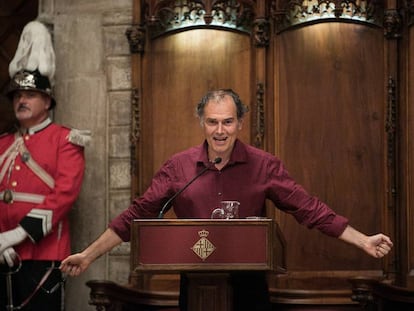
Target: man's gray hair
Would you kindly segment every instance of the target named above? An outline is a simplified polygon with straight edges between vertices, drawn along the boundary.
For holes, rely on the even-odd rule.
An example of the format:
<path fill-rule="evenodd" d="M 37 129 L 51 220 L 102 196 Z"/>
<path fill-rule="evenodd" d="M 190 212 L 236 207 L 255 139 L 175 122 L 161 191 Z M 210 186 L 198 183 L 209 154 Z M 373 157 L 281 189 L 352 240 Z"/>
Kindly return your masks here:
<path fill-rule="evenodd" d="M 239 119 L 243 118 L 244 114 L 249 111 L 248 107 L 242 103 L 241 99 L 240 99 L 238 94 L 231 89 L 220 89 L 214 90 L 208 92 L 201 100 L 198 104 L 196 108 L 196 114 L 201 120 L 204 115 L 204 108 L 208 102 L 213 100 L 218 102 L 227 96 L 230 96 L 233 100 L 236 106 L 237 112 L 237 118 Z"/>

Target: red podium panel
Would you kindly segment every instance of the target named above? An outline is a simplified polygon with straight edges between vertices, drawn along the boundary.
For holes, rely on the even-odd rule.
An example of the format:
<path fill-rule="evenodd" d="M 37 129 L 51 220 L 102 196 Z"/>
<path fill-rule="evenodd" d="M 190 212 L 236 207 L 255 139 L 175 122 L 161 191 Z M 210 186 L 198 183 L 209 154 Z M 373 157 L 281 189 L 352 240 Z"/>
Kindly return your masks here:
<path fill-rule="evenodd" d="M 144 270 L 149 271 L 174 272 L 193 271 L 223 271 L 246 270 L 270 270 L 274 269 L 273 260 L 273 221 L 269 219 L 247 219 L 225 220 L 195 219 L 149 219 L 147 220 L 134 220 L 132 224 L 131 245 L 131 272 Z"/>

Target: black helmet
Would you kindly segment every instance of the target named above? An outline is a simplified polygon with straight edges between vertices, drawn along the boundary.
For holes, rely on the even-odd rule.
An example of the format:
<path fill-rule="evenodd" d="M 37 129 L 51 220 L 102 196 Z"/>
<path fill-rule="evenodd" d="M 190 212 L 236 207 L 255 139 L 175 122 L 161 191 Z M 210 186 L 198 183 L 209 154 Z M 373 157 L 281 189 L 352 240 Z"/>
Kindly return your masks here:
<path fill-rule="evenodd" d="M 51 105 L 49 109 L 50 110 L 54 108 L 56 104 L 52 91 L 51 84 L 48 77 L 41 75 L 37 69 L 34 71 L 30 71 L 24 70 L 17 72 L 14 76 L 10 81 L 8 88 L 6 92 L 7 96 L 12 99 L 14 92 L 20 90 L 30 90 L 37 91 L 43 93 L 47 95 L 51 98 Z"/>

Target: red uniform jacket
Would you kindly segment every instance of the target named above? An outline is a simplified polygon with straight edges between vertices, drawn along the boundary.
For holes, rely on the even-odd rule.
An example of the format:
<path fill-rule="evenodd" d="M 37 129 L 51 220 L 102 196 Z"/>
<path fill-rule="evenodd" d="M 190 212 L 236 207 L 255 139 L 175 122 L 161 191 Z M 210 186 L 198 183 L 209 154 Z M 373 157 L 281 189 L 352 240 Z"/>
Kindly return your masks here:
<path fill-rule="evenodd" d="M 0 232 L 13 229 L 20 224 L 30 237 L 20 244 L 13 247 L 23 260 L 61 260 L 70 254 L 70 239 L 68 214 L 80 191 L 84 172 L 84 148 L 69 141 L 70 129 L 51 123 L 46 122 L 44 127 L 33 133 L 23 135 L 23 140 L 28 152 L 24 155 L 18 154 L 12 162 L 7 163 L 7 159 L 0 158 L 0 173 L 6 166 L 6 172 L 0 183 L 0 210 Z M 47 184 L 27 164 L 28 156 L 54 179 L 54 188 Z M 7 134 L 0 137 L 0 157 L 5 154 L 16 138 L 15 134 Z M 32 194 L 45 198 L 41 203 L 27 202 L 17 199 L 17 193 L 28 194 L 29 200 Z M 6 198 L 4 193 L 16 193 L 15 200 Z"/>

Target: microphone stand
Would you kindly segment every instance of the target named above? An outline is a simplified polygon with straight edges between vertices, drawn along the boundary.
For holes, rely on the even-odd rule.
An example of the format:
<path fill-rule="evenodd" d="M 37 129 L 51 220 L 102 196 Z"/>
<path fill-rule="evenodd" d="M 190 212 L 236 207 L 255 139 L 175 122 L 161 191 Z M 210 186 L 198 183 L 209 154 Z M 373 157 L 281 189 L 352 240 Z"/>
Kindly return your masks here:
<path fill-rule="evenodd" d="M 173 195 L 163 206 L 160 212 L 159 211 L 158 219 L 162 219 L 167 208 L 174 199 L 179 195 L 189 186 L 198 178 L 214 165 L 219 163 L 223 160 L 219 157 L 217 157 L 211 162 L 210 163 L 212 164 L 207 166 L 196 175 L 182 188 Z"/>

